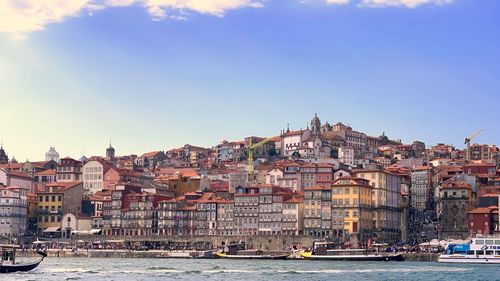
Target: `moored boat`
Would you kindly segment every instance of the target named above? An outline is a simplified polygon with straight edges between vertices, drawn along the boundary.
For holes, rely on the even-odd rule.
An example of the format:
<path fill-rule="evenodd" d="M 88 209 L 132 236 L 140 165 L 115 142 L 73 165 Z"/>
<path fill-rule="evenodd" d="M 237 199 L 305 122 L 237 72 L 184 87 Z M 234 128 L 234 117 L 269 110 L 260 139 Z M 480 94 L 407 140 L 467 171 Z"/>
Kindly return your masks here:
<path fill-rule="evenodd" d="M 299 253 L 303 258 L 309 260 L 320 260 L 343 261 L 404 261 L 404 257 L 400 254 L 388 254 L 372 253 L 366 250 L 362 249 L 352 249 L 350 250 L 327 250 L 327 253 L 324 255 L 317 255 L 312 252 L 305 252 Z"/>
<path fill-rule="evenodd" d="M 439 256 L 438 262 L 445 263 L 470 263 L 493 264 L 500 264 L 500 238 L 473 238 L 467 243 L 449 243 L 446 248 L 444 253 Z"/>
<path fill-rule="evenodd" d="M 36 268 L 43 260 L 46 256 L 46 254 L 42 252 L 36 252 L 42 256 L 40 260 L 32 262 L 16 262 L 16 250 L 21 247 L 17 245 L 8 245 L 0 245 L 1 255 L 0 269 L 0 273 L 6 273 L 23 272 L 30 271 Z"/>
<path fill-rule="evenodd" d="M 183 259 L 190 259 L 194 258 L 203 259 L 212 258 L 214 257 L 212 253 L 212 251 L 170 251 L 162 254 L 157 257 L 162 258 Z"/>
<path fill-rule="evenodd" d="M 313 245 L 313 251 L 304 251 L 299 253 L 304 259 L 313 260 L 321 260 L 344 261 L 404 261 L 404 257 L 400 254 L 375 252 L 371 250 L 363 249 L 337 249 L 340 245 L 339 243 L 335 243 L 323 241 L 315 241 Z"/>
<path fill-rule="evenodd" d="M 268 255 L 264 254 L 246 255 L 231 255 L 223 253 L 214 253 L 214 256 L 224 259 L 231 259 L 252 260 L 287 260 L 289 255 Z"/>

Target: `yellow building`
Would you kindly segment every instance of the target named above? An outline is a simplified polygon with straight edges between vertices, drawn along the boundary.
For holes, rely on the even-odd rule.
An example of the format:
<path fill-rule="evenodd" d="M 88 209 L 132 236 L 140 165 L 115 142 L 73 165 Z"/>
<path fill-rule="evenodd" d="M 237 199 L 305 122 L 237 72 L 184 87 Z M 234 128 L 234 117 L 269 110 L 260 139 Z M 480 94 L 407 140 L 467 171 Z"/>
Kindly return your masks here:
<path fill-rule="evenodd" d="M 373 236 L 372 201 L 372 193 L 373 187 L 369 185 L 368 181 L 364 179 L 351 177 L 344 177 L 336 180 L 332 184 L 332 228 L 334 232 L 340 235 L 356 235 L 360 241 L 366 242 Z"/>
<path fill-rule="evenodd" d="M 83 198 L 83 186 L 82 182 L 54 182 L 48 184 L 37 192 L 38 202 L 38 209 L 37 213 L 38 217 L 38 232 L 46 236 L 59 236 L 60 234 L 61 220 L 64 213 L 69 212 L 79 213 L 81 210 L 81 202 Z"/>
<path fill-rule="evenodd" d="M 374 189 L 372 193 L 372 207 L 375 232 L 375 241 L 382 243 L 386 243 L 393 244 L 401 241 L 401 231 L 402 197 L 401 193 L 402 177 L 384 170 L 374 169 L 365 169 L 363 170 L 357 170 L 353 171 L 352 175 L 369 181 L 369 183 Z"/>

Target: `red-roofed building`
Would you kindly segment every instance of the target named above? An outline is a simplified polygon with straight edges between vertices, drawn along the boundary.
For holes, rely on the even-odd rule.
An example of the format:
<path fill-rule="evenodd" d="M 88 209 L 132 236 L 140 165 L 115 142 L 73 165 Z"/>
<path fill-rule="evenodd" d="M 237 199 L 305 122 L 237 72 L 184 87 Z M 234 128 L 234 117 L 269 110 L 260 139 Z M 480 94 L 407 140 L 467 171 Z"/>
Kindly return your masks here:
<path fill-rule="evenodd" d="M 317 186 L 305 188 L 303 191 L 304 193 L 304 235 L 320 237 L 330 237 L 332 234 L 332 194 L 331 187 Z"/>
<path fill-rule="evenodd" d="M 304 222 L 304 208 L 303 199 L 300 195 L 296 195 L 288 199 L 283 202 L 282 221 L 282 235 L 299 235 L 303 234 Z"/>
<path fill-rule="evenodd" d="M 120 228 L 124 231 L 124 235 L 131 236 L 148 236 L 158 234 L 158 220 L 157 211 L 158 203 L 164 200 L 172 199 L 171 198 L 161 195 L 142 192 L 138 193 L 131 192 L 125 195 Z"/>
<path fill-rule="evenodd" d="M 136 165 L 153 170 L 157 167 L 159 163 L 167 158 L 167 157 L 163 151 L 155 151 L 151 152 L 145 153 L 139 157 L 138 156 L 135 160 Z"/>
<path fill-rule="evenodd" d="M 33 177 L 28 174 L 28 173 L 20 171 L 8 170 L 9 169 L 0 168 L 0 185 L 11 186 L 17 186 L 28 189 L 30 193 L 34 193 L 36 191 L 34 187 L 34 181 Z"/>
<path fill-rule="evenodd" d="M 103 183 L 105 189 L 113 189 L 115 185 L 122 184 L 134 184 L 136 185 L 145 186 L 149 183 L 153 183 L 153 178 L 145 175 L 139 172 L 123 169 L 112 167 L 104 174 L 104 179 Z"/>
<path fill-rule="evenodd" d="M 38 189 L 46 185 L 47 183 L 56 181 L 56 171 L 49 169 L 43 171 L 35 173 L 34 176 L 34 180 L 35 188 Z"/>
<path fill-rule="evenodd" d="M 81 181 L 82 179 L 82 164 L 80 161 L 73 159 L 69 157 L 65 157 L 65 158 L 60 159 L 60 162 L 57 168 L 57 181 L 60 182 L 66 182 Z"/>
<path fill-rule="evenodd" d="M 448 181 L 443 184 L 441 188 L 439 201 L 440 217 L 440 223 L 442 230 L 441 234 L 443 238 L 458 239 L 464 239 L 468 237 L 467 213 L 472 210 L 476 201 L 474 193 L 470 184 L 464 181 Z"/>
<path fill-rule="evenodd" d="M 216 198 L 217 208 L 217 235 L 235 235 L 234 218 L 234 201 L 221 199 L 222 198 Z"/>
<path fill-rule="evenodd" d="M 468 230 L 469 234 L 473 237 L 477 235 L 487 235 L 485 236 L 496 234 L 500 232 L 499 225 L 498 206 L 494 206 L 490 207 L 483 207 L 474 209 L 468 212 Z"/>

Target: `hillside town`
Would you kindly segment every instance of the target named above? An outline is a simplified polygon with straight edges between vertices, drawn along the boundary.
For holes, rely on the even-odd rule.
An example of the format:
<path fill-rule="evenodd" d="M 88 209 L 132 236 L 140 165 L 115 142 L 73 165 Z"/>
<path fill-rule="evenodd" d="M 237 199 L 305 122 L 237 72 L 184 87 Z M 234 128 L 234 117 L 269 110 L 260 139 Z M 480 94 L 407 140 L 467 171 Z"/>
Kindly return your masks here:
<path fill-rule="evenodd" d="M 71 238 L 84 236 L 121 237 L 284 236 L 306 236 L 321 239 L 356 239 L 362 243 L 370 241 L 392 245 L 403 243 L 413 245 L 434 239 L 463 239 L 480 235 L 491 235 L 499 232 L 500 149 L 495 145 L 473 143 L 479 131 L 466 138 L 464 150 L 444 143 L 429 146 L 418 140 L 406 144 L 383 133 L 379 136 L 370 136 L 340 122 L 332 125 L 315 115 L 307 128 L 298 130 L 283 129 L 274 136 L 251 136 L 237 140 L 224 140 L 212 147 L 200 147 L 187 144 L 179 148 L 146 152 L 135 155 L 119 155 L 110 142 L 104 156 L 61 157 L 54 147 L 50 147 L 43 160 L 21 162 L 8 155 L 8 147 L 0 147 L 0 234 L 9 237 Z"/>

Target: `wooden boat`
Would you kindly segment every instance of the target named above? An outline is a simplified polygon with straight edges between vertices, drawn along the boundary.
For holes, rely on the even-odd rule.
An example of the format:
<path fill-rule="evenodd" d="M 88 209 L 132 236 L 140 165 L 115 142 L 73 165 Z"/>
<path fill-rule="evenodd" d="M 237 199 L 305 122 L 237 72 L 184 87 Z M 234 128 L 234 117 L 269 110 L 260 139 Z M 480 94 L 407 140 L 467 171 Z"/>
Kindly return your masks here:
<path fill-rule="evenodd" d="M 0 245 L 1 254 L 0 269 L 0 273 L 4 273 L 23 272 L 30 271 L 36 268 L 43 260 L 47 255 L 42 252 L 36 252 L 41 256 L 40 260 L 33 262 L 25 262 L 21 263 L 16 261 L 16 250 L 21 247 L 17 245 Z"/>
<path fill-rule="evenodd" d="M 317 255 L 310 252 L 305 252 L 299 253 L 304 259 L 313 260 L 320 260 L 343 261 L 404 261 L 404 257 L 400 254 L 389 254 L 371 253 L 363 249 L 357 249 L 353 250 L 327 250 L 327 253 L 324 255 Z"/>
<path fill-rule="evenodd" d="M 201 259 L 205 259 L 212 258 L 214 257 L 212 253 L 212 251 L 170 251 L 162 254 L 158 256 L 159 258 L 168 259 L 194 259 L 192 258 Z"/>
<path fill-rule="evenodd" d="M 283 260 L 288 259 L 289 254 L 283 255 L 277 255 L 265 254 L 264 255 L 262 251 L 251 251 L 250 253 L 246 254 L 237 254 L 231 255 L 233 254 L 219 253 L 214 253 L 214 256 L 219 258 L 226 259 L 230 259 L 251 260 Z"/>

